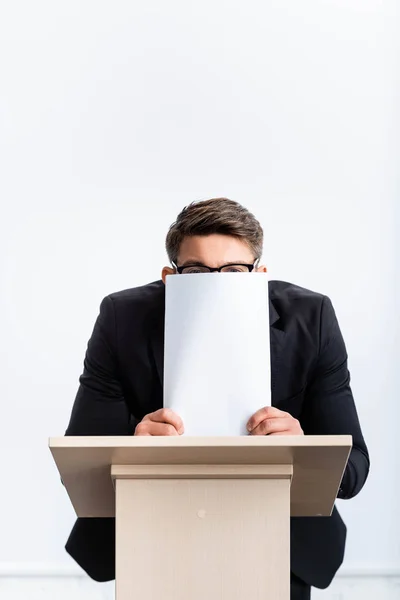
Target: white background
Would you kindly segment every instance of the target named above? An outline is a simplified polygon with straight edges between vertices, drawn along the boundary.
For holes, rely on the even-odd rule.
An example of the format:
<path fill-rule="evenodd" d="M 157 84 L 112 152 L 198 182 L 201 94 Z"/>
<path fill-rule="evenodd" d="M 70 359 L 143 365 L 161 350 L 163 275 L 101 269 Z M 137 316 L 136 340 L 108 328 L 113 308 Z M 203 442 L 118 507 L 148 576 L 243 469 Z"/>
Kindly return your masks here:
<path fill-rule="evenodd" d="M 63 434 L 68 421 L 85 350 L 102 297 L 108 293 L 157 279 L 165 260 L 164 234 L 180 209 L 190 201 L 223 195 L 238 200 L 255 212 L 266 230 L 265 259 L 273 278 L 285 279 L 330 295 L 348 346 L 355 398 L 371 456 L 371 476 L 360 497 L 339 506 L 349 528 L 345 570 L 356 573 L 396 574 L 400 571 L 399 463 L 398 306 L 396 302 L 399 212 L 398 157 L 400 24 L 397 0 L 179 1 L 3 1 L 0 5 L 0 80 L 1 400 L 0 572 L 4 575 L 74 573 L 74 566 L 62 547 L 75 518 L 46 447 L 48 436 Z M 30 597 L 17 581 L 8 590 L 9 597 Z"/>

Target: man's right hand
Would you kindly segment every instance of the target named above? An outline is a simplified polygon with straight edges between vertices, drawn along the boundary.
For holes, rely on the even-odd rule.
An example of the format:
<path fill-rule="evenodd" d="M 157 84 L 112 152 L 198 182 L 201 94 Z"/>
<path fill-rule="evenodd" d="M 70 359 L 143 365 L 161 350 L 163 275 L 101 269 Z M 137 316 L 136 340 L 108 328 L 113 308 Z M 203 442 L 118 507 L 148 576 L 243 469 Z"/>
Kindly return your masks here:
<path fill-rule="evenodd" d="M 135 429 L 134 436 L 173 436 L 182 435 L 184 432 L 184 428 L 182 420 L 179 416 L 170 409 L 163 408 L 145 416 L 141 422 L 139 422 Z"/>

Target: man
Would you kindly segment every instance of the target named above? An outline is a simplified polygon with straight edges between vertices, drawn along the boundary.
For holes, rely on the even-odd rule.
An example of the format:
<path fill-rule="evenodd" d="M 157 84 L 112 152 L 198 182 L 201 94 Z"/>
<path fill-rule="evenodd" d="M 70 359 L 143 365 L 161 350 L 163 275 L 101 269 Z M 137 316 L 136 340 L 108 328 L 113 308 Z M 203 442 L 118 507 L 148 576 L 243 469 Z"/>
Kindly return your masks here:
<path fill-rule="evenodd" d="M 220 198 L 192 204 L 184 209 L 168 232 L 165 246 L 172 266 L 163 268 L 162 280 L 143 287 L 112 294 L 103 300 L 86 355 L 83 372 L 66 435 L 182 435 L 185 425 L 179 416 L 163 408 L 163 374 L 164 286 L 166 276 L 206 272 L 267 271 L 260 263 L 264 232 L 255 217 L 239 204 L 224 198 Z M 362 489 L 369 471 L 369 459 L 351 392 L 346 350 L 332 305 L 328 297 L 282 282 L 274 281 L 269 283 L 272 407 L 261 407 L 248 421 L 250 435 L 349 434 L 353 436 L 353 446 L 339 492 L 339 498 L 352 498 Z M 310 597 L 311 586 L 326 588 L 342 562 L 345 544 L 346 528 L 336 509 L 330 518 L 296 518 L 291 520 L 291 600 L 305 600 Z M 65 548 L 90 576 L 99 582 L 114 579 L 114 550 L 115 532 L 113 519 L 78 519 Z"/>

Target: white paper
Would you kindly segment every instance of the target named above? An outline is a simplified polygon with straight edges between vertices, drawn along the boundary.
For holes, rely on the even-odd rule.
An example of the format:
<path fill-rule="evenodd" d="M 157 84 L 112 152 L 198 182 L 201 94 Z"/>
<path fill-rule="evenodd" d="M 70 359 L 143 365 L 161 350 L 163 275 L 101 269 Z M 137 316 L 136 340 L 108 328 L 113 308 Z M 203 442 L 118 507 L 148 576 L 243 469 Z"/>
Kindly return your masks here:
<path fill-rule="evenodd" d="M 271 404 L 270 349 L 268 287 L 268 278 L 266 273 L 212 273 L 168 276 L 166 282 L 165 344 L 164 365 L 164 406 L 172 409 L 183 418 L 186 435 L 215 436 L 247 434 L 246 425 L 248 420 L 258 409 Z"/>

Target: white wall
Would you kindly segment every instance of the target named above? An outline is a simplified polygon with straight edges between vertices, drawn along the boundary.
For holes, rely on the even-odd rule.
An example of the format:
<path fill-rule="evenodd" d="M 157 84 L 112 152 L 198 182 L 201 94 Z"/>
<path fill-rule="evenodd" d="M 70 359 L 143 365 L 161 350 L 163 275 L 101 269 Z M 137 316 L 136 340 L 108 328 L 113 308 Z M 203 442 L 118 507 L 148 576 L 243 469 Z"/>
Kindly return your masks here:
<path fill-rule="evenodd" d="M 1 356 L 0 365 L 2 382 L 0 432 L 2 487 L 0 499 L 0 596 L 10 598 L 47 598 L 74 593 L 75 597 L 109 597 L 110 590 L 73 577 L 78 572 L 62 548 L 74 518 L 46 446 L 47 436 L 62 434 L 67 424 L 86 345 L 103 295 L 156 279 L 165 260 L 163 245 L 166 229 L 186 202 L 222 194 L 239 200 L 253 210 L 266 228 L 266 259 L 272 276 L 322 291 L 332 297 L 347 343 L 356 399 L 373 466 L 367 486 L 357 499 L 339 505 L 349 527 L 346 562 L 334 589 L 315 598 L 397 598 L 400 581 L 400 520 L 396 505 L 400 492 L 397 475 L 399 465 L 397 355 L 399 325 L 396 301 L 399 247 L 394 235 L 399 222 L 396 168 L 399 107 L 399 18 L 396 0 L 211 1 L 159 0 L 136 2 L 16 0 L 2 3 L 0 11 L 0 48 Z"/>

